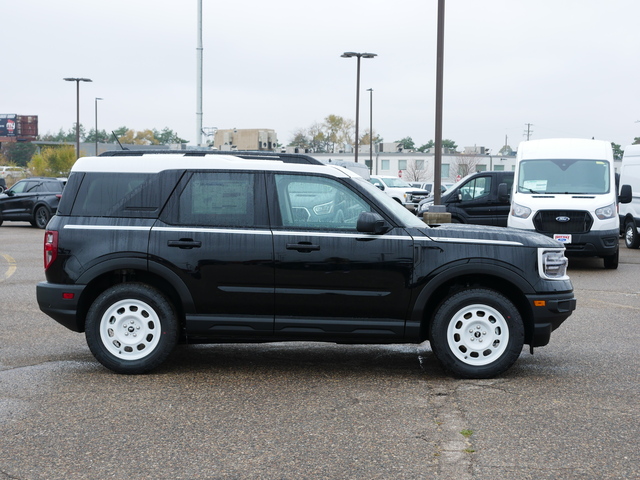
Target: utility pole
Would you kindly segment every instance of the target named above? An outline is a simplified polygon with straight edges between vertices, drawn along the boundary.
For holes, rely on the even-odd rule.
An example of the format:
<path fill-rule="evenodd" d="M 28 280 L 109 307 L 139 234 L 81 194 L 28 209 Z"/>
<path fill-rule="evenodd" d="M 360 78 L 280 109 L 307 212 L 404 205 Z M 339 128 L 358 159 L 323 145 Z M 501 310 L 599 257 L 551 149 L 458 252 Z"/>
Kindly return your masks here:
<path fill-rule="evenodd" d="M 526 133 L 524 134 L 526 137 L 527 141 L 529 141 L 531 136 L 533 132 L 530 128 L 534 125 L 530 123 L 528 123 L 524 125 L 528 126 L 527 127 Z"/>

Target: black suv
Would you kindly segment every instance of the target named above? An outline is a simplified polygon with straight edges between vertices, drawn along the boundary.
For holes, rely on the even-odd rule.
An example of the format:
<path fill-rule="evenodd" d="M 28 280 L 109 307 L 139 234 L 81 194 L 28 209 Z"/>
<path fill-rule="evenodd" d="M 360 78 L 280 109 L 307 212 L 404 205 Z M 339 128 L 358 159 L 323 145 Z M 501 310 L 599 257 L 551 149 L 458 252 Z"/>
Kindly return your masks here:
<path fill-rule="evenodd" d="M 506 371 L 520 355 L 524 343 L 532 347 L 547 345 L 551 334 L 576 308 L 563 245 L 542 235 L 508 229 L 454 224 L 430 227 L 363 178 L 341 167 L 326 165 L 302 155 L 210 154 L 200 151 L 162 154 L 130 151 L 78 160 L 73 168 L 62 201 L 45 234 L 45 281 L 37 285 L 37 298 L 41 310 L 72 331 L 84 332 L 92 353 L 104 366 L 119 373 L 143 373 L 161 365 L 178 342 L 194 343 L 211 342 L 325 341 L 343 343 L 419 343 L 429 339 L 435 355 L 447 371 L 464 378 L 488 378 Z"/>
<path fill-rule="evenodd" d="M 66 181 L 57 178 L 39 177 L 33 177 L 19 181 L 0 195 L 0 226 L 5 221 L 28 221 L 35 227 L 44 229 L 52 216 L 56 213 Z"/>

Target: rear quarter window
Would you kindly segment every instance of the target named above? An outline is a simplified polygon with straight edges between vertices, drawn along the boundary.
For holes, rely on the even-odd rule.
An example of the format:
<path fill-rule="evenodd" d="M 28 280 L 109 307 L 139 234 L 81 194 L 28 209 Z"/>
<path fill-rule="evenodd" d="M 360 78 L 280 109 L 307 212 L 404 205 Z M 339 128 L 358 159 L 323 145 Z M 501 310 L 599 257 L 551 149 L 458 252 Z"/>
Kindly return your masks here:
<path fill-rule="evenodd" d="M 65 189 L 60 215 L 69 214 L 73 216 L 147 218 L 157 217 L 161 208 L 172 191 L 182 173 L 181 171 L 167 171 L 158 173 L 117 173 L 91 172 L 85 173 L 80 176 L 72 175 Z M 69 202 L 73 203 L 69 209 Z"/>

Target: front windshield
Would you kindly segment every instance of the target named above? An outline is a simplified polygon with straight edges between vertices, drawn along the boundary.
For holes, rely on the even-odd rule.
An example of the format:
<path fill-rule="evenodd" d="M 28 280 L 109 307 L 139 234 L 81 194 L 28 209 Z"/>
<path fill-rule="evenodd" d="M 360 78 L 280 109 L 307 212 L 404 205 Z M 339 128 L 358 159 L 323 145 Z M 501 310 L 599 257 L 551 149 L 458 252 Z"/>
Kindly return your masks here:
<path fill-rule="evenodd" d="M 402 220 L 405 227 L 414 227 L 423 228 L 428 226 L 424 222 L 413 214 L 407 209 L 391 197 L 369 182 L 360 178 L 354 177 L 353 180 L 358 182 L 368 193 L 374 197 L 377 202 L 384 204 L 386 208 L 390 210 Z"/>
<path fill-rule="evenodd" d="M 542 194 L 601 194 L 610 192 L 610 170 L 609 163 L 601 160 L 555 159 L 547 160 L 527 160 L 520 163 L 517 188 L 519 193 Z"/>
<path fill-rule="evenodd" d="M 410 184 L 405 181 L 399 178 L 381 178 L 381 179 L 385 184 L 387 187 L 396 188 L 412 188 Z"/>

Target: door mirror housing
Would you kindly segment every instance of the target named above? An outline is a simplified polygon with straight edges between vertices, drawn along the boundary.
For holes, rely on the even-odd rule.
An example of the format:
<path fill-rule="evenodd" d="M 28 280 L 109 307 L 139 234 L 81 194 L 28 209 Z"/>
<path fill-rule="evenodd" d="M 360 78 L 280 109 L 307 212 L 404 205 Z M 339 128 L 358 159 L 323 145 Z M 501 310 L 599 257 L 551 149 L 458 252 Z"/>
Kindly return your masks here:
<path fill-rule="evenodd" d="M 621 186 L 620 193 L 618 197 L 618 202 L 621 203 L 630 203 L 632 200 L 632 196 L 633 194 L 631 185 L 626 184 Z"/>
<path fill-rule="evenodd" d="M 357 231 L 361 233 L 367 233 L 379 235 L 388 232 L 391 228 L 387 221 L 377 213 L 373 212 L 361 212 L 357 221 Z"/>
<path fill-rule="evenodd" d="M 508 189 L 508 187 L 506 183 L 500 183 L 498 186 L 498 201 L 501 203 L 509 203 L 510 199 L 510 193 Z"/>

